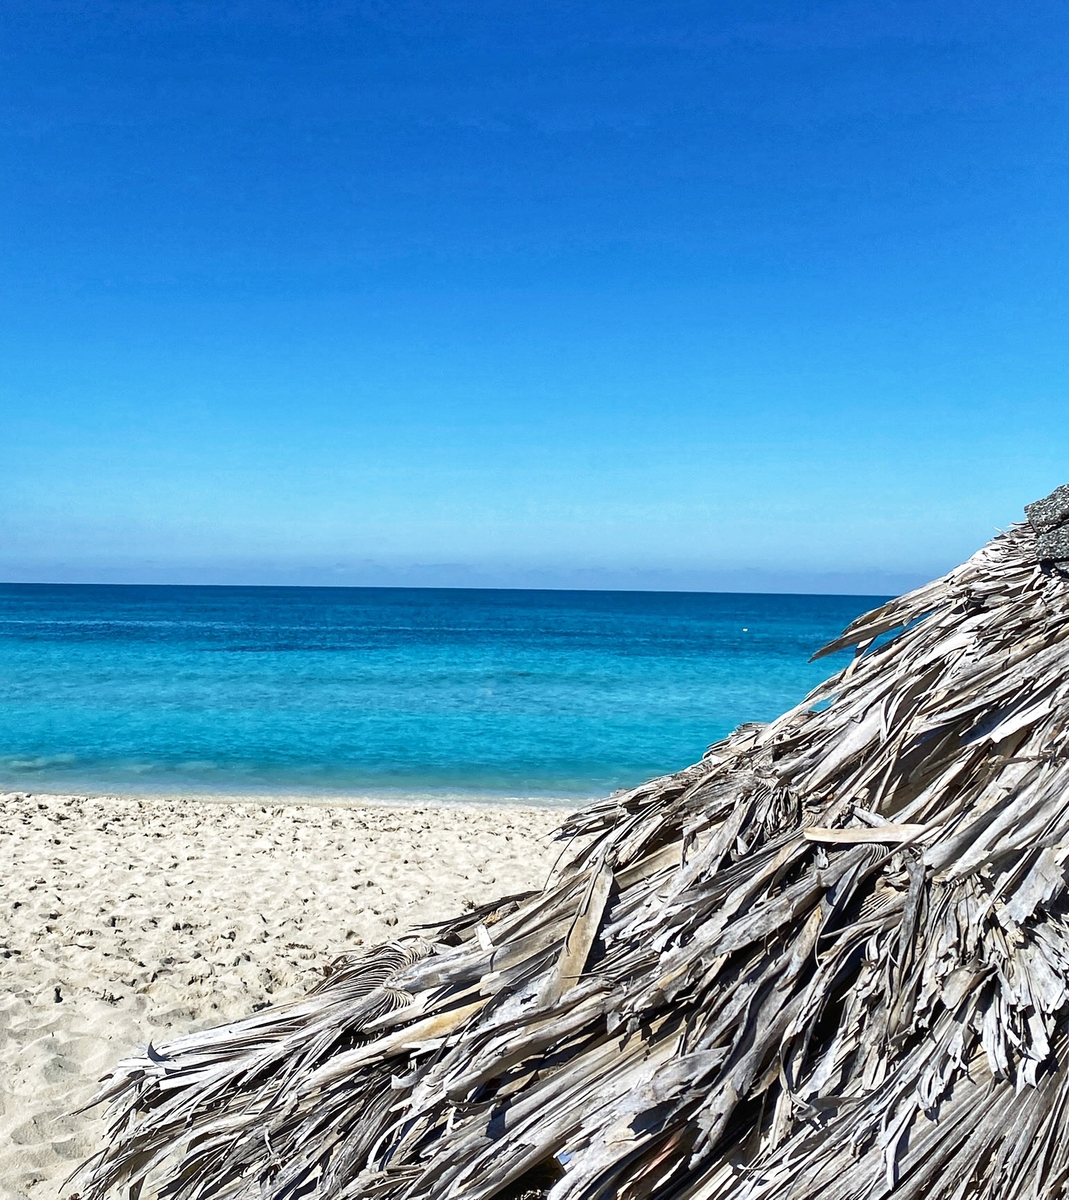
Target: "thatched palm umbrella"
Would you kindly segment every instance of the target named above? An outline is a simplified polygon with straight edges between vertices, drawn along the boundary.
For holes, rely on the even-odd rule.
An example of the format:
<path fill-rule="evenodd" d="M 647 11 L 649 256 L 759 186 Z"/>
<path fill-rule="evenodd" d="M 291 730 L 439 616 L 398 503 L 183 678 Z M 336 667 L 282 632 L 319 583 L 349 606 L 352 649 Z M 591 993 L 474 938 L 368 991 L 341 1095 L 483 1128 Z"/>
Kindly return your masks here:
<path fill-rule="evenodd" d="M 542 891 L 502 902 L 339 963 L 305 999 L 152 1050 L 119 1064 L 101 1094 L 115 1106 L 112 1133 L 81 1194 L 95 1199 L 124 1184 L 174 1198 L 290 1198 L 638 1200 L 843 1200 L 877 1196 L 1019 1200 L 1069 1196 L 1069 582 L 1069 485 L 948 575 L 861 618 L 823 652 L 856 646 L 852 664 L 771 725 L 740 727 L 696 765 L 590 807 L 564 823 L 571 854 Z"/>

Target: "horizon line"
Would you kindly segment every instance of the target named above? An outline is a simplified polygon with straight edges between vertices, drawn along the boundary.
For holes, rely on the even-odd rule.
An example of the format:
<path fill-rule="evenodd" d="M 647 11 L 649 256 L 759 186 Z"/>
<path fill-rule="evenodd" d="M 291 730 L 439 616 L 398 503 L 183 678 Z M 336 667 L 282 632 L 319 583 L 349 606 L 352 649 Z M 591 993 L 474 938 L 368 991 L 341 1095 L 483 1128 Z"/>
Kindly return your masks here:
<path fill-rule="evenodd" d="M 87 581 L 0 580 L 0 587 L 95 588 L 146 588 L 257 590 L 402 591 L 560 593 L 642 595 L 718 595 L 815 597 L 820 596 L 872 599 L 887 599 L 904 593 L 865 592 L 750 591 L 741 589 L 658 588 L 568 587 L 525 587 L 489 585 L 377 584 L 190 583 Z"/>

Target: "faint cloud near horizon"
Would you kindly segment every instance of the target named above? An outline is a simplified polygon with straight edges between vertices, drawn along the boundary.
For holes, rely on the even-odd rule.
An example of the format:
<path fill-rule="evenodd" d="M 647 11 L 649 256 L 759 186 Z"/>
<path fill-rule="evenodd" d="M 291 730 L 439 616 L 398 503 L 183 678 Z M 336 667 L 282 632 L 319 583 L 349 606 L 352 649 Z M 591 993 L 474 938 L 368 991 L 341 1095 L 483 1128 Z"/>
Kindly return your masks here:
<path fill-rule="evenodd" d="M 108 563 L 41 562 L 0 563 L 0 583 L 244 586 L 374 587 L 614 591 L 713 592 L 889 596 L 908 591 L 941 573 L 941 568 L 920 572 L 771 570 L 767 569 L 547 567 L 456 562 L 389 564 L 369 559 L 349 564 L 283 564 L 268 562 L 211 563 L 112 562 Z"/>

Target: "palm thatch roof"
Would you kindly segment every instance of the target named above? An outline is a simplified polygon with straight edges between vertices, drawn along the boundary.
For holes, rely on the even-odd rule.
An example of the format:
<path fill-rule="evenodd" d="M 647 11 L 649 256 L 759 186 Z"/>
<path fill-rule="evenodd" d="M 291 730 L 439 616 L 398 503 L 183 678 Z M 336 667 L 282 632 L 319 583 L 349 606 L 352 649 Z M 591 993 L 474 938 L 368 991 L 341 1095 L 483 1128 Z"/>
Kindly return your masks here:
<path fill-rule="evenodd" d="M 545 1198 L 552 1200 L 854 1200 L 858 1198 L 1037 1200 L 1069 1195 L 1069 553 L 1069 486 L 946 576 L 862 617 L 822 653 L 855 646 L 850 665 L 773 723 L 740 727 L 693 766 L 587 808 L 562 826 L 569 851 L 547 886 L 340 961 L 307 997 L 120 1062 L 100 1093 L 113 1107 L 109 1144 L 90 1165 L 81 1196 L 95 1200 L 123 1187 L 166 1197 L 363 1200 Z"/>

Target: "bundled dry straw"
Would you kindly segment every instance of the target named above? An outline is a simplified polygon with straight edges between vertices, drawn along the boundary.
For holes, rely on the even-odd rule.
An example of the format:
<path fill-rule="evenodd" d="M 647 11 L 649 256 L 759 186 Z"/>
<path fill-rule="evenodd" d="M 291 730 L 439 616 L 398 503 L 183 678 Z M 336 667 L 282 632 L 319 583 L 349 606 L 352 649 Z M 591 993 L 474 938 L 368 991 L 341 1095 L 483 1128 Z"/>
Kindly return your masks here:
<path fill-rule="evenodd" d="M 1069 486 L 1029 510 L 1030 521 L 998 537 L 952 573 L 859 619 L 828 650 L 856 646 L 852 664 L 771 725 L 741 727 L 694 766 L 588 808 L 564 824 L 572 854 L 545 888 L 341 961 L 304 1000 L 176 1041 L 119 1064 L 101 1094 L 113 1103 L 114 1127 L 81 1195 L 94 1200 L 123 1185 L 172 1198 L 359 1199 L 549 1197 L 553 1200 L 818 1200 L 883 1197 L 1024 1199 L 1069 1196 L 1069 621 Z"/>

